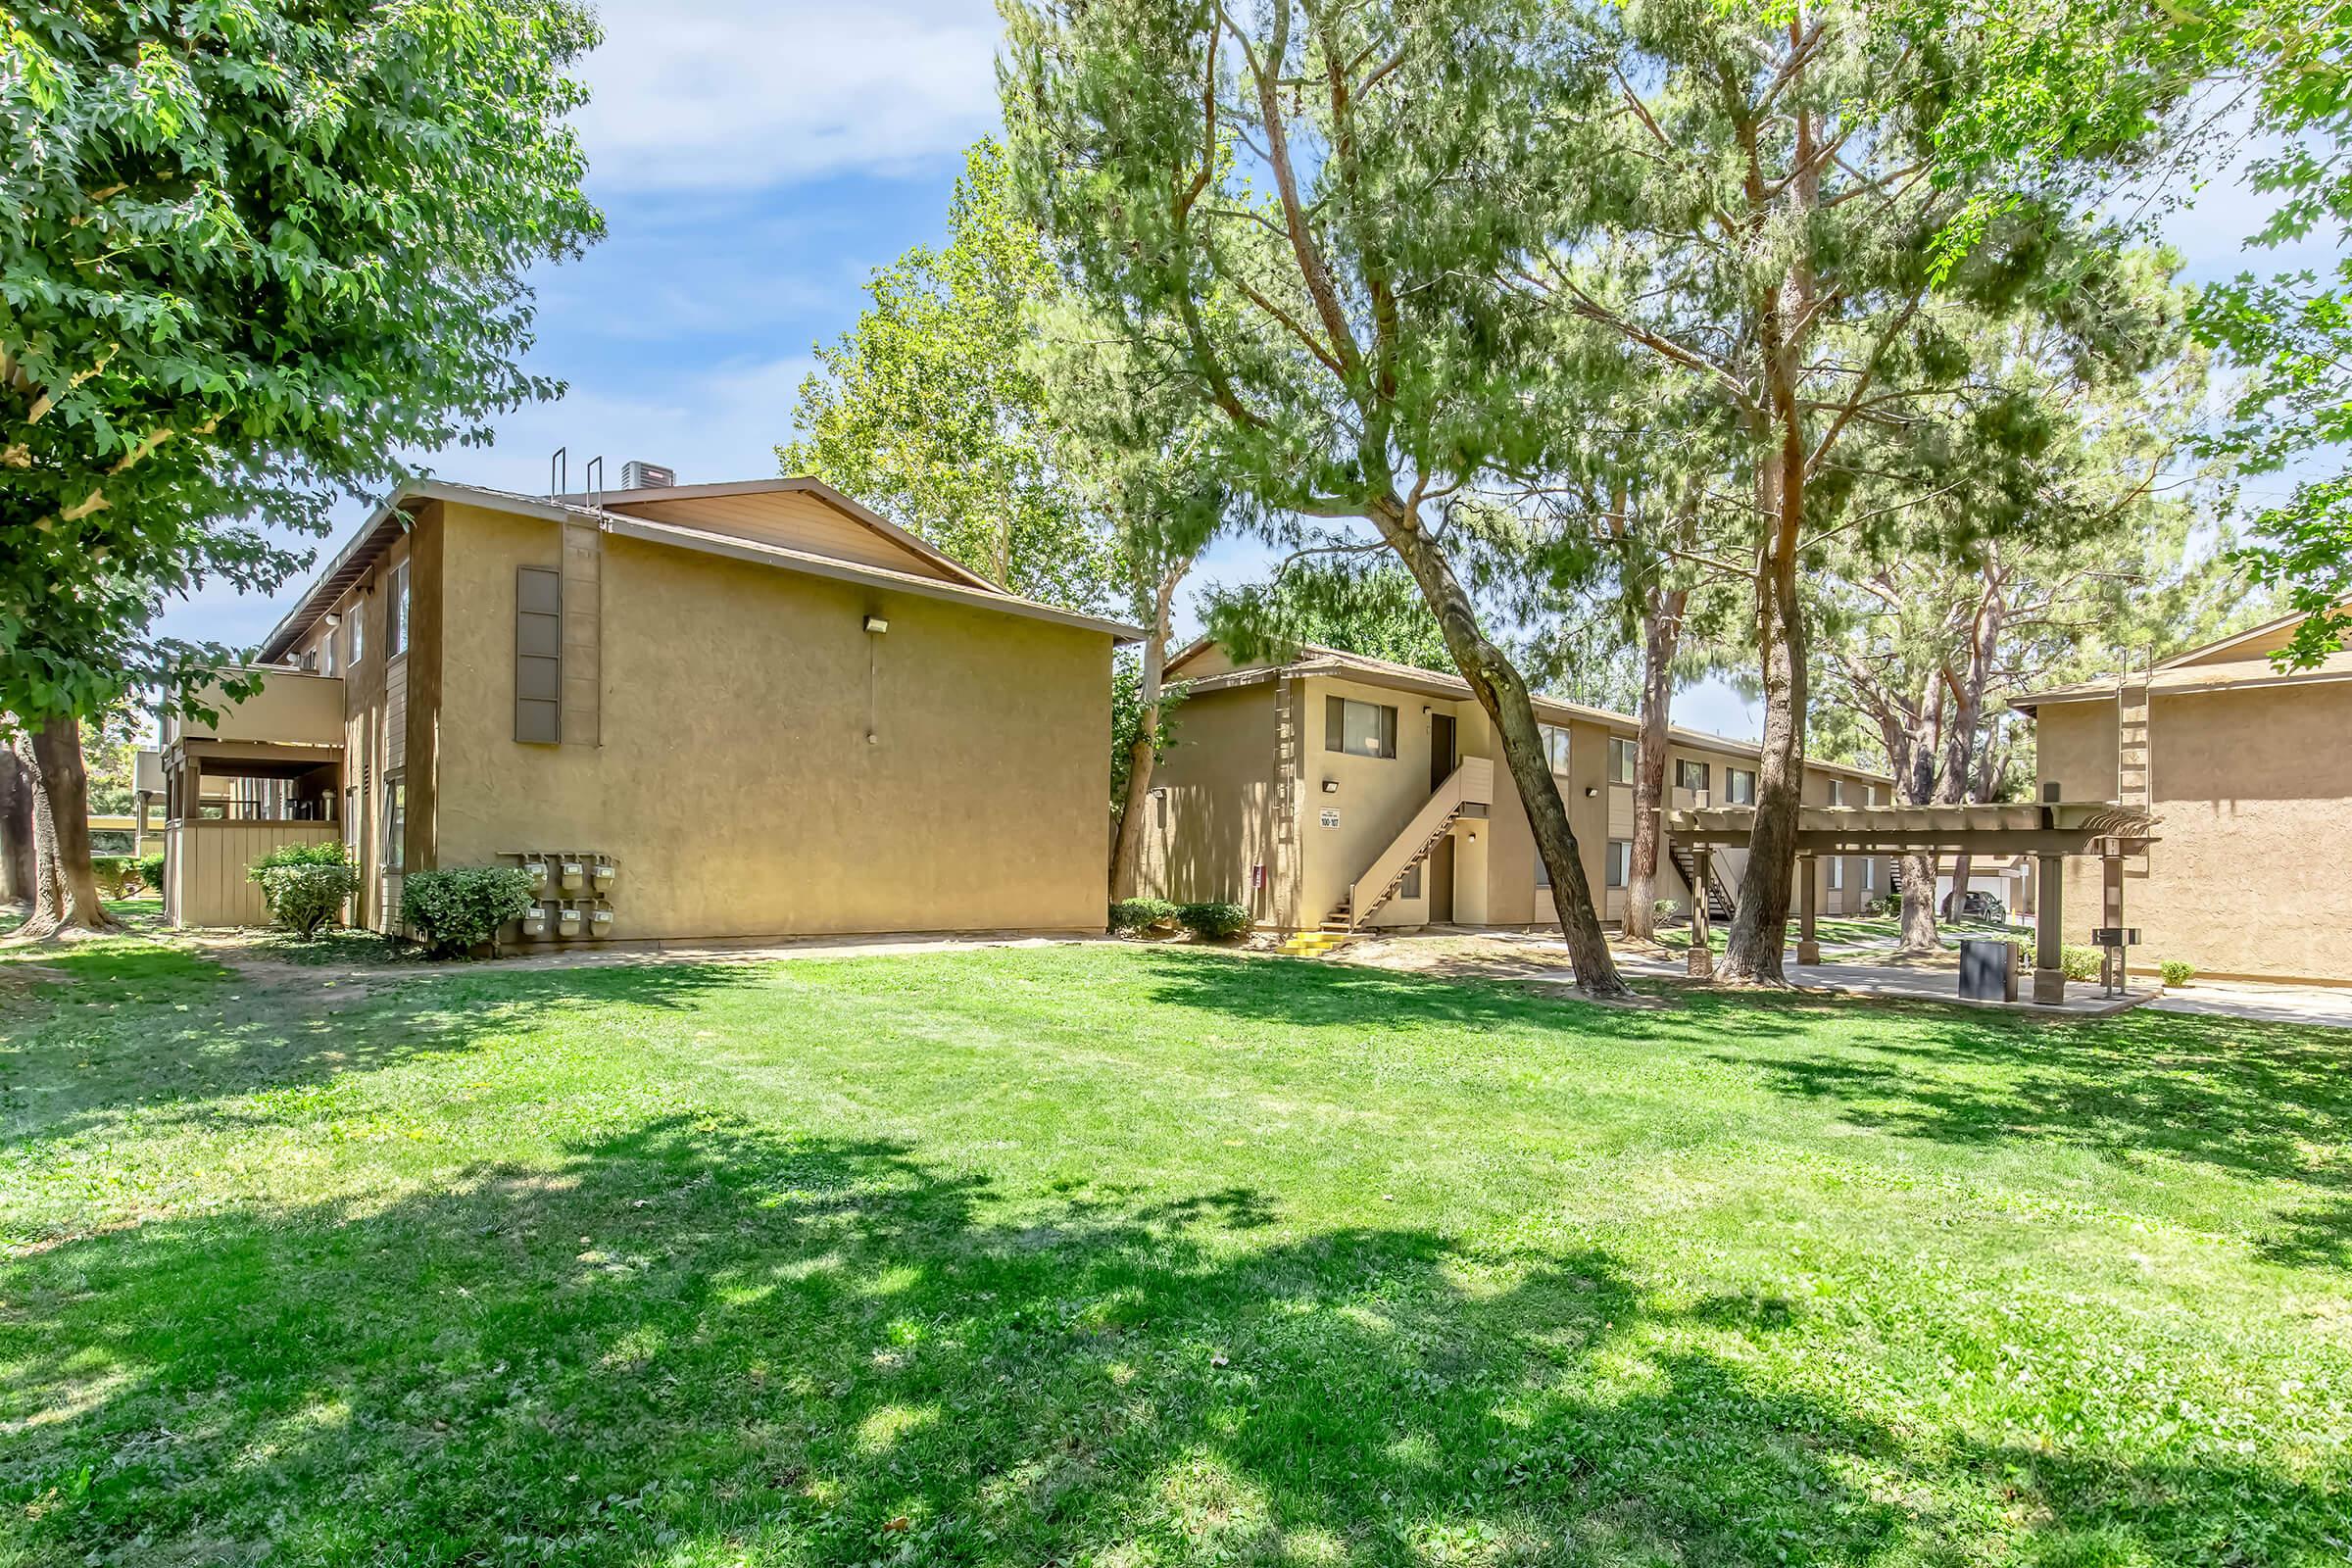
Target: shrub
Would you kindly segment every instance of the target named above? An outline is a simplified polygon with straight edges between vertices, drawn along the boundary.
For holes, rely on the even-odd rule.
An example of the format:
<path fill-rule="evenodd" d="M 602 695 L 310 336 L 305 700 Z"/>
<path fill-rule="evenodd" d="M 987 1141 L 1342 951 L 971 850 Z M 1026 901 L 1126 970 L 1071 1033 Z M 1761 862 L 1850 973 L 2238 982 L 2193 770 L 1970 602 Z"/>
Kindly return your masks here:
<path fill-rule="evenodd" d="M 1250 927 L 1250 915 L 1246 907 L 1238 903 L 1224 902 L 1187 903 L 1177 907 L 1175 915 L 1179 922 L 1202 940 L 1223 940 L 1238 936 Z"/>
<path fill-rule="evenodd" d="M 401 911 L 404 922 L 423 938 L 432 956 L 453 956 L 494 940 L 501 927 L 521 917 L 535 904 L 535 878 L 518 866 L 460 867 L 408 872 L 403 883 Z"/>
<path fill-rule="evenodd" d="M 358 875 L 340 844 L 284 846 L 252 864 L 249 874 L 259 885 L 275 925 L 306 941 L 316 937 L 320 929 L 338 919 L 343 905 L 358 889 Z"/>
<path fill-rule="evenodd" d="M 2103 957 L 2101 950 L 2090 947 L 2068 945 L 2061 949 L 2062 972 L 2067 980 L 2083 981 L 2095 979 L 2099 974 Z"/>
<path fill-rule="evenodd" d="M 91 861 L 95 879 L 103 895 L 118 897 L 129 897 L 138 889 L 137 872 L 129 857 L 122 855 L 92 855 Z"/>
<path fill-rule="evenodd" d="M 2164 985 L 2169 988 L 2184 987 L 2192 981 L 2196 972 L 2194 964 L 2188 961 L 2176 959 L 2162 961 L 2159 966 L 2160 977 Z"/>
<path fill-rule="evenodd" d="M 1146 897 L 1112 902 L 1109 907 L 1108 925 L 1111 930 L 1125 932 L 1171 926 L 1177 918 L 1177 906 L 1167 900 Z"/>
<path fill-rule="evenodd" d="M 1661 922 L 1673 920 L 1679 914 L 1679 906 L 1674 900 L 1661 898 L 1653 901 L 1652 909 L 1654 917 Z"/>
<path fill-rule="evenodd" d="M 166 855 L 162 851 L 139 856 L 135 861 L 135 868 L 140 880 L 146 889 L 160 894 L 163 889 Z"/>

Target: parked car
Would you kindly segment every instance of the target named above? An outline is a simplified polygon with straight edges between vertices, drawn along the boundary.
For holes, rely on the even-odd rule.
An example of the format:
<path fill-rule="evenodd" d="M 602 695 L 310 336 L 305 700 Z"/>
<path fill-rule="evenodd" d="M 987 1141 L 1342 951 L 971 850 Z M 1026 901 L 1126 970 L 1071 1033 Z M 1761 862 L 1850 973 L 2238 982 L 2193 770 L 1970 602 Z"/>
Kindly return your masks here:
<path fill-rule="evenodd" d="M 1997 895 L 1972 889 L 1964 894 L 1961 903 L 1961 915 L 1967 918 L 1977 918 L 2005 923 L 2007 918 L 2006 905 Z"/>

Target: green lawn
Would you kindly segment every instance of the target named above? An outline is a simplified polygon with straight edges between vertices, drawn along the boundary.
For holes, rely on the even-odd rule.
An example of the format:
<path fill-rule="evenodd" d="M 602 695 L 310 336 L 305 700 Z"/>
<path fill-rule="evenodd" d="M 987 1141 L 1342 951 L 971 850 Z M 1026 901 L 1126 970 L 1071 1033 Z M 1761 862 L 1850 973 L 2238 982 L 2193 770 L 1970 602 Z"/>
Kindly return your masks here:
<path fill-rule="evenodd" d="M 128 940 L 0 960 L 0 1563 L 1279 1564 L 2338 1564 L 2352 1542 L 2351 1036 L 2143 1013 L 2101 1024 L 1700 995 L 1661 1010 L 1601 1010 L 1517 989 L 1181 949 L 1104 946 L 715 967 L 281 969 L 267 981 Z"/>

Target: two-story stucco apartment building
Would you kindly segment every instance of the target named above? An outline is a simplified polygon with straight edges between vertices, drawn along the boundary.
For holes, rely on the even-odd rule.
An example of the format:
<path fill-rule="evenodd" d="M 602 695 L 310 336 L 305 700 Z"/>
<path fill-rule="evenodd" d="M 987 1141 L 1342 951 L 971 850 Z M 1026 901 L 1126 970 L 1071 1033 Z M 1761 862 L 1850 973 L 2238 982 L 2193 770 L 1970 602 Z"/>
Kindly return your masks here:
<path fill-rule="evenodd" d="M 1462 678 L 1312 645 L 1289 662 L 1237 662 L 1221 644 L 1203 639 L 1170 660 L 1168 679 L 1186 684 L 1167 757 L 1156 771 L 1145 843 L 1146 889 L 1175 899 L 1229 899 L 1246 904 L 1259 925 L 1295 932 L 1341 920 L 1360 926 L 1532 926 L 1556 920 L 1547 879 L 1490 720 Z M 1605 898 L 1604 918 L 1622 919 L 1631 863 L 1636 718 L 1540 696 L 1535 705 L 1591 886 Z M 1670 733 L 1668 807 L 1752 802 L 1757 759 L 1754 746 L 1676 726 Z M 1889 895 L 1891 864 L 1884 857 L 1824 857 L 1817 871 L 1822 913 L 1856 912 Z M 1885 805 L 1888 780 L 1850 768 L 1808 763 L 1805 800 L 1818 805 Z M 1679 855 L 1661 866 L 1658 893 L 1689 912 L 1694 862 Z M 1727 918 L 1745 857 L 1738 852 L 1715 856 L 1716 913 Z"/>
<path fill-rule="evenodd" d="M 2153 813 L 2156 839 L 2143 854 L 2125 860 L 2124 917 L 2144 939 L 2131 956 L 2134 969 L 2180 958 L 2210 976 L 2352 982 L 2352 652 L 2338 652 L 2312 670 L 2280 672 L 2269 658 L 2291 639 L 2302 618 L 2295 614 L 2178 656 L 2130 676 L 2036 693 L 2015 701 L 2036 722 L 2039 782 L 2069 800 L 2113 800 Z M 2097 861 L 2069 859 L 2066 941 L 2085 942 L 2101 908 Z"/>
<path fill-rule="evenodd" d="M 782 478 L 536 498 L 427 480 L 407 485 L 372 512 L 261 647 L 264 690 L 214 723 L 165 714 L 167 909 L 176 924 L 257 923 L 264 914 L 245 868 L 277 843 L 342 839 L 363 872 L 355 922 L 395 929 L 403 876 L 413 868 L 498 864 L 547 867 L 543 921 L 548 940 L 712 939 L 818 933 L 988 929 L 1099 930 L 1103 926 L 1111 653 L 1134 629 L 1014 597 L 818 481 Z"/>

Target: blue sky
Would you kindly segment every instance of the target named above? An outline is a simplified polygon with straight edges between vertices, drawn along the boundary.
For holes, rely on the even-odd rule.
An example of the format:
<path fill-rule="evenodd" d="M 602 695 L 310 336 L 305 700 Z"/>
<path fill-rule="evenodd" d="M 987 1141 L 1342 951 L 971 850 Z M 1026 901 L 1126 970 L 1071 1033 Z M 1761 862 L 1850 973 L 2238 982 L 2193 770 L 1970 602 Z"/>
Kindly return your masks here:
<path fill-rule="evenodd" d="M 604 454 L 612 478 L 631 457 L 672 466 L 686 483 L 762 476 L 775 472 L 772 448 L 792 435 L 791 410 L 816 342 L 832 340 L 856 319 L 866 275 L 916 241 L 937 238 L 963 147 L 997 123 L 994 62 L 1000 27 L 990 0 L 862 0 L 855 5 L 718 0 L 603 0 L 607 41 L 584 68 L 595 96 L 578 121 L 610 234 L 581 261 L 541 270 L 535 368 L 570 383 L 566 398 L 508 415 L 493 448 L 418 455 L 418 465 L 451 479 L 535 491 L 547 489 L 550 453 L 566 446 L 575 481 L 589 457 Z M 2208 194 L 2165 225 L 2198 278 L 2232 273 L 2247 265 L 2238 238 L 2256 225 L 2256 206 L 2220 171 L 2207 171 Z M 260 640 L 291 597 L 292 587 L 271 601 L 209 589 L 167 610 L 166 631 L 246 644 Z M 1678 695 L 1677 721 L 1740 736 L 1755 733 L 1756 709 L 1719 681 Z M 1211 555 L 1199 578 L 1238 580 L 1255 572 L 1261 552 L 1240 542 Z"/>

